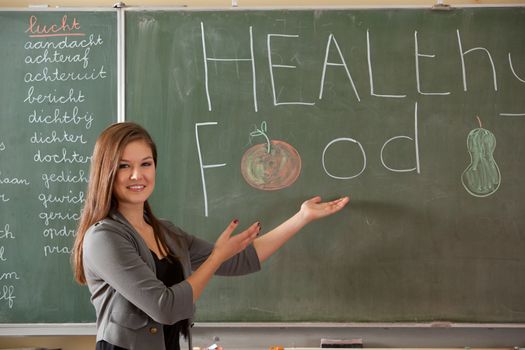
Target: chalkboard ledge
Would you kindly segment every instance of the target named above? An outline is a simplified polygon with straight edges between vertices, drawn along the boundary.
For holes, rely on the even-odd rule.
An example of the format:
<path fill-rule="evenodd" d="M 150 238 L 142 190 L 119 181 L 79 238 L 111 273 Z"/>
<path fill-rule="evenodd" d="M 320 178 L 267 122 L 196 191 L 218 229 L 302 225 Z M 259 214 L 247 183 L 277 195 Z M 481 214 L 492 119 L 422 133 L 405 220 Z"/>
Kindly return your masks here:
<path fill-rule="evenodd" d="M 525 324 L 521 323 L 455 323 L 438 321 L 440 322 L 418 323 L 332 323 L 310 322 L 297 322 L 293 323 L 279 322 L 249 322 L 245 323 L 239 322 L 198 322 L 193 326 L 200 329 L 216 329 L 255 328 L 260 329 L 285 328 L 289 329 L 310 328 L 329 328 L 334 329 L 341 328 L 358 329 L 356 328 L 387 329 L 391 328 L 398 329 L 404 328 L 409 329 L 425 328 L 470 329 L 525 329 Z M 65 324 L 35 323 L 33 324 L 0 324 L 0 336 L 40 336 L 44 335 L 51 336 L 80 335 L 96 335 L 96 323 L 75 323 Z"/>
<path fill-rule="evenodd" d="M 345 323 L 333 322 L 245 322 L 195 322 L 194 327 L 201 328 L 407 328 L 411 329 L 418 328 L 465 328 L 482 329 L 505 328 L 512 328 L 525 329 L 525 323 L 458 323 L 442 321 L 436 321 L 434 322 L 421 323 L 387 322 L 372 322 L 368 323 L 356 322 Z"/>
<path fill-rule="evenodd" d="M 83 335 L 96 335 L 96 323 L 69 323 L 65 324 L 49 323 L 16 324 L 5 324 L 0 324 L 0 336 L 37 336 L 44 335 L 48 336 Z"/>

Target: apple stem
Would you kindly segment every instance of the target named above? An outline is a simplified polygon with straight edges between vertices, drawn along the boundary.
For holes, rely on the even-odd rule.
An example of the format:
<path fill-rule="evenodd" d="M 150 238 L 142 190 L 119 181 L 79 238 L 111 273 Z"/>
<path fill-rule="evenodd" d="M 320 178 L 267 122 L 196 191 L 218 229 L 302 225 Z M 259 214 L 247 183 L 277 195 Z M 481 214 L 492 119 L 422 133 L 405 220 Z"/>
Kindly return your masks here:
<path fill-rule="evenodd" d="M 482 123 L 479 117 L 480 116 L 476 116 L 477 119 L 479 124 L 480 128 L 482 128 Z"/>
<path fill-rule="evenodd" d="M 266 138 L 267 142 L 267 153 L 271 153 L 270 152 L 271 143 L 269 138 L 267 135 L 267 125 L 266 121 L 264 121 L 261 123 L 261 127 L 260 129 L 255 126 L 255 131 L 254 131 L 250 133 L 250 137 L 264 136 Z"/>

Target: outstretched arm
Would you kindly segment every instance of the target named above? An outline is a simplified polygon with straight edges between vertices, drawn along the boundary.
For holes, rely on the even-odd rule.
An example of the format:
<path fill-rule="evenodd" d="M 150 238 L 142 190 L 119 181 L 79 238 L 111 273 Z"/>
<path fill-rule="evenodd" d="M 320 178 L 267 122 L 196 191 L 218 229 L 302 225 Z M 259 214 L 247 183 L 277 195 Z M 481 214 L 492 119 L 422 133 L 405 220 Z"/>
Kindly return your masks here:
<path fill-rule="evenodd" d="M 193 292 L 193 302 L 198 300 L 207 284 L 223 262 L 244 250 L 247 246 L 253 242 L 260 230 L 260 225 L 258 222 L 253 224 L 246 230 L 236 235 L 232 235 L 234 231 L 238 226 L 238 221 L 234 220 L 219 237 L 216 242 L 213 250 L 211 254 L 200 266 L 194 273 L 187 278 L 187 282 L 191 285 Z"/>
<path fill-rule="evenodd" d="M 263 262 L 283 245 L 301 229 L 310 222 L 333 214 L 342 209 L 349 201 L 349 197 L 344 197 L 328 202 L 321 202 L 321 197 L 317 196 L 302 203 L 301 208 L 298 212 L 279 226 L 260 237 L 256 239 L 253 243 L 260 261 Z"/>

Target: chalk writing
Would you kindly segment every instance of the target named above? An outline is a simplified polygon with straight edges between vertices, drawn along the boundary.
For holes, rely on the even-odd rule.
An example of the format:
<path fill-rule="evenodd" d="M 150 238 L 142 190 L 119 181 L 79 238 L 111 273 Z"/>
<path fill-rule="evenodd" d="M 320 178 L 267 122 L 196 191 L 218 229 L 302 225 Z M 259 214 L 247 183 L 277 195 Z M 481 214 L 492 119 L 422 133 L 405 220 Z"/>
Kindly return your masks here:
<path fill-rule="evenodd" d="M 88 176 L 84 170 L 80 169 L 77 173 L 74 174 L 70 171 L 65 171 L 63 170 L 58 173 L 42 173 L 42 179 L 45 187 L 48 189 L 50 188 L 50 183 L 69 183 L 73 184 L 82 183 L 88 183 Z"/>
<path fill-rule="evenodd" d="M 53 130 L 50 135 L 45 135 L 41 132 L 34 132 L 33 136 L 30 138 L 30 142 L 34 144 L 42 144 L 65 143 L 78 143 L 85 144 L 88 142 L 84 138 L 83 134 L 78 135 L 74 134 L 70 134 L 68 131 L 64 130 L 60 136 L 59 136 L 55 130 Z"/>
<path fill-rule="evenodd" d="M 16 239 L 13 233 L 10 229 L 10 225 L 9 224 L 5 224 L 3 229 L 0 229 L 0 240 Z M 4 262 L 8 260 L 5 256 L 5 248 L 2 244 L 2 246 L 0 246 L 0 262 Z"/>
<path fill-rule="evenodd" d="M 10 228 L 10 225 L 6 223 L 2 229 L 0 229 L 0 239 L 15 239 L 15 237 L 13 233 Z"/>
<path fill-rule="evenodd" d="M 38 217 L 44 221 L 45 226 L 49 225 L 51 221 L 76 221 L 80 219 L 80 215 L 79 213 L 75 213 L 67 212 L 68 213 L 51 211 L 49 212 L 42 212 L 38 214 Z"/>
<path fill-rule="evenodd" d="M 336 67 L 340 66 L 344 67 L 347 76 L 352 86 L 355 95 L 358 101 L 361 100 L 354 82 L 344 58 L 340 48 L 333 34 L 330 34 L 328 40 L 326 47 L 325 54 L 325 58 L 323 66 L 321 81 L 319 96 L 319 99 L 322 99 L 325 80 L 326 70 L 327 66 L 332 66 Z M 333 42 L 337 50 L 341 63 L 328 62 L 328 60 L 331 44 Z"/>
<path fill-rule="evenodd" d="M 462 69 L 463 87 L 464 91 L 468 91 L 466 73 L 465 60 L 465 56 L 473 52 L 478 51 L 486 53 L 487 57 L 489 60 L 492 69 L 493 81 L 494 91 L 498 91 L 496 71 L 494 62 L 491 53 L 485 48 L 481 47 L 477 47 L 464 51 L 463 46 L 461 39 L 460 31 L 456 30 L 458 45 L 459 45 L 461 64 Z"/>
<path fill-rule="evenodd" d="M 85 39 L 78 40 L 76 39 L 72 39 L 66 36 L 62 40 L 58 41 L 41 41 L 43 40 L 35 41 L 27 41 L 24 45 L 24 49 L 29 50 L 54 49 L 55 50 L 60 49 L 69 49 L 86 48 L 100 46 L 104 44 L 104 41 L 101 35 L 94 36 L 96 35 L 91 34 Z"/>
<path fill-rule="evenodd" d="M 42 233 L 43 236 L 47 238 L 52 239 L 66 237 L 72 237 L 76 235 L 76 229 L 68 229 L 65 224 L 62 227 L 58 228 L 53 228 L 49 227 L 44 229 Z"/>
<path fill-rule="evenodd" d="M 60 203 L 75 204 L 79 204 L 84 203 L 85 200 L 83 191 L 79 191 L 78 194 L 73 194 L 73 190 L 70 190 L 68 195 L 57 196 L 57 195 L 41 193 L 37 196 L 43 207 L 48 208 L 49 203 Z"/>
<path fill-rule="evenodd" d="M 221 62 L 239 62 L 246 61 L 251 63 L 252 77 L 253 99 L 254 109 L 257 113 L 258 109 L 257 96 L 255 63 L 253 45 L 253 35 L 252 26 L 249 27 L 250 47 L 250 58 L 216 58 L 207 56 L 206 44 L 204 28 L 204 24 L 205 23 L 201 22 L 201 33 L 203 52 L 204 65 L 205 79 L 205 87 L 208 105 L 208 110 L 211 111 L 212 110 L 212 106 L 209 89 L 208 61 Z"/>
<path fill-rule="evenodd" d="M 72 249 L 70 247 L 66 246 L 62 246 L 54 245 L 56 246 L 45 245 L 43 248 L 44 252 L 44 256 L 48 257 L 47 256 L 55 254 L 62 254 L 69 255 L 72 253 Z"/>
<path fill-rule="evenodd" d="M 20 185 L 28 186 L 30 183 L 27 179 L 23 178 L 11 177 L 7 177 L 1 174 L 3 173 L 0 170 L 0 184 Z"/>
<path fill-rule="evenodd" d="M 102 67 L 92 69 L 91 72 L 63 72 L 58 68 L 56 68 L 50 73 L 48 67 L 44 67 L 40 73 L 36 73 L 34 74 L 29 72 L 25 74 L 24 78 L 24 82 L 28 83 L 33 82 L 53 82 L 57 81 L 61 82 L 74 81 L 87 81 L 92 80 L 103 79 L 107 77 L 107 73 L 103 65 Z"/>
<path fill-rule="evenodd" d="M 40 94 L 33 96 L 35 88 L 36 87 L 32 86 L 27 90 L 27 97 L 22 101 L 31 104 L 35 103 L 42 104 L 46 103 L 55 104 L 80 103 L 85 102 L 85 97 L 82 92 L 82 89 L 76 92 L 74 88 L 70 88 L 67 95 L 57 95 L 52 93 L 46 94 Z"/>
<path fill-rule="evenodd" d="M 415 170 L 419 175 L 420 171 L 419 143 L 418 130 L 418 105 L 419 104 L 415 103 L 414 112 L 414 138 L 405 135 L 397 136 L 391 138 L 385 142 L 381 149 L 380 156 L 382 165 L 387 169 L 393 172 L 411 172 Z M 414 142 L 414 146 L 416 165 L 414 168 L 404 169 L 396 169 L 387 165 L 383 157 L 384 151 L 387 145 L 391 142 L 398 139 L 407 139 Z"/>
<path fill-rule="evenodd" d="M 7 302 L 9 309 L 13 308 L 14 303 L 14 299 L 16 299 L 16 297 L 14 293 L 14 289 L 15 289 L 13 285 L 3 285 L 0 291 L 0 301 L 4 301 Z"/>
<path fill-rule="evenodd" d="M 56 124 L 60 125 L 65 124 L 65 125 L 72 124 L 76 125 L 83 124 L 85 129 L 90 129 L 94 120 L 93 114 L 89 112 L 79 115 L 79 110 L 77 106 L 74 106 L 71 111 L 63 111 L 59 108 L 55 108 L 51 114 L 42 110 L 38 113 L 36 109 L 32 111 L 28 117 L 28 122 L 31 124 Z"/>
<path fill-rule="evenodd" d="M 91 156 L 82 155 L 74 151 L 72 152 L 62 147 L 61 154 L 44 154 L 38 149 L 33 158 L 34 162 L 45 163 L 53 163 L 57 164 L 66 163 L 86 164 L 90 162 Z"/>
<path fill-rule="evenodd" d="M 35 56 L 27 55 L 24 60 L 24 64 L 38 64 L 47 63 L 45 64 L 54 63 L 82 63 L 82 68 L 87 68 L 89 64 L 89 55 L 91 48 L 87 47 L 81 54 L 76 53 L 72 55 L 64 54 L 59 51 L 55 50 L 50 54 L 48 49 L 44 50 L 43 54 L 37 55 Z"/>
<path fill-rule="evenodd" d="M 337 138 L 329 142 L 325 147 L 322 153 L 322 166 L 326 174 L 330 177 L 335 179 L 339 179 L 346 180 L 354 178 L 360 175 L 365 170 L 366 166 L 366 155 L 363 147 L 360 142 L 354 139 L 346 137 L 340 137 L 342 138 Z M 339 142 L 350 142 L 355 144 L 358 146 L 363 158 L 363 165 L 360 171 L 356 174 L 351 175 L 347 176 L 337 175 L 332 174 L 327 168 L 325 160 L 327 152 L 332 145 Z"/>
<path fill-rule="evenodd" d="M 0 273 L 0 281 L 9 280 L 19 280 L 20 278 L 17 272 L 11 271 L 13 272 L 4 272 Z"/>
<path fill-rule="evenodd" d="M 435 54 L 423 54 L 419 52 L 418 33 L 417 31 L 414 32 L 415 54 L 415 58 L 416 80 L 416 84 L 418 93 L 422 95 L 450 95 L 450 92 L 423 92 L 421 87 L 420 68 L 420 59 L 421 57 L 426 58 L 435 58 Z"/>
<path fill-rule="evenodd" d="M 352 69 L 343 55 L 341 48 L 334 35 L 330 32 L 327 38 L 318 96 L 320 100 L 324 98 L 324 89 L 327 78 L 327 68 L 334 68 L 341 67 L 349 81 L 353 92 L 358 102 L 362 102 L 358 89 L 351 74 Z M 293 104 L 308 106 L 315 106 L 315 102 L 301 101 L 279 101 L 277 96 L 283 92 L 277 85 L 276 73 L 280 70 L 287 69 L 298 69 L 296 65 L 275 63 L 273 56 L 278 56 L 279 53 L 272 49 L 272 40 L 296 40 L 300 40 L 300 36 L 296 34 L 272 34 L 266 34 L 266 45 L 270 79 L 273 101 L 274 106 Z M 425 53 L 420 50 L 420 42 L 417 29 L 413 32 L 414 48 L 413 56 L 407 55 L 406 59 L 413 58 L 415 73 L 415 89 L 418 94 L 428 96 L 451 96 L 451 91 L 428 91 L 423 88 L 423 74 L 421 69 L 422 61 L 439 65 L 435 54 Z M 487 57 L 493 82 L 494 91 L 498 91 L 498 87 L 495 62 L 490 51 L 483 47 L 474 47 L 466 50 L 464 41 L 458 28 L 456 32 L 456 40 L 459 51 L 458 60 L 461 67 L 463 87 L 463 91 L 468 91 L 467 74 L 467 57 L 479 53 Z M 376 70 L 381 68 L 380 64 L 374 67 L 374 57 L 378 55 L 374 52 L 386 49 L 382 47 L 374 47 L 372 37 L 372 30 L 366 29 L 366 58 L 370 90 L 370 96 L 385 98 L 393 98 L 402 99 L 407 97 L 407 93 L 379 93 L 374 77 L 377 73 Z M 212 111 L 212 105 L 209 86 L 208 62 L 213 61 L 217 62 L 224 61 L 245 61 L 251 63 L 253 68 L 255 67 L 255 57 L 253 53 L 253 39 L 252 32 L 254 28 L 250 25 L 250 49 L 251 55 L 247 58 L 219 58 L 211 57 L 207 52 L 207 43 L 205 35 L 205 24 L 200 22 L 204 62 L 205 90 L 208 106 L 208 110 Z M 508 64 L 513 77 L 520 82 L 525 82 L 524 74 L 519 75 L 516 71 L 509 52 Z M 255 69 L 252 69 L 252 75 L 254 103 L 254 110 L 258 111 Z M 333 47 L 338 57 L 338 61 L 329 61 L 329 54 Z M 525 113 L 505 113 L 499 115 L 504 116 L 525 116 Z"/>
<path fill-rule="evenodd" d="M 379 94 L 375 92 L 374 86 L 374 82 L 372 64 L 371 44 L 370 37 L 370 33 L 368 29 L 366 33 L 367 51 L 367 59 L 369 76 L 370 88 L 370 95 L 372 96 L 388 98 L 404 98 L 408 95 L 404 94 Z"/>
<path fill-rule="evenodd" d="M 93 142 L 99 131 L 112 120 L 116 83 L 112 73 L 116 51 L 113 38 L 106 39 L 113 29 L 111 23 L 93 26 L 88 19 L 100 15 L 82 12 L 68 14 L 55 11 L 43 13 L 16 12 L 14 18 L 22 17 L 23 25 L 1 24 L 0 37 L 7 54 L 0 62 L 9 68 L 13 65 L 5 59 L 13 60 L 14 68 L 7 75 L 7 105 L 3 110 L 0 139 L 0 313 L 5 320 L 24 315 L 39 307 L 32 295 L 37 295 L 56 311 L 60 320 L 64 311 L 58 304 L 74 284 L 63 268 L 68 266 L 72 245 L 85 196 L 84 188 L 88 181 Z M 54 259 L 50 266 L 55 273 L 49 282 L 42 274 L 49 259 Z M 35 283 L 30 293 L 25 285 L 35 279 L 44 283 Z M 104 120 L 98 124 L 98 113 L 103 113 Z M 60 280 L 60 286 L 48 285 Z M 10 308 L 16 309 L 12 316 Z M 59 296 L 49 295 L 56 292 Z"/>
<path fill-rule="evenodd" d="M 203 157 L 201 151 L 201 147 L 199 137 L 199 128 L 203 126 L 209 126 L 219 124 L 216 122 L 207 122 L 203 123 L 195 123 L 195 133 L 196 143 L 199 161 L 201 177 L 203 191 L 204 199 L 204 213 L 207 218 L 208 214 L 208 204 L 206 184 L 204 172 L 205 169 L 213 168 L 222 167 L 226 166 L 226 163 L 210 164 L 203 164 Z"/>
<path fill-rule="evenodd" d="M 84 35 L 84 33 L 77 32 L 80 30 L 80 24 L 75 17 L 70 23 L 68 20 L 68 16 L 64 15 L 59 23 L 45 24 L 39 24 L 37 16 L 33 15 L 29 17 L 28 27 L 25 32 L 31 37 L 44 37 L 48 36 L 69 35 Z"/>
<path fill-rule="evenodd" d="M 270 74 L 271 85 L 272 87 L 273 103 L 275 106 L 280 105 L 307 105 L 312 106 L 316 103 L 310 102 L 297 101 L 281 102 L 277 102 L 277 96 L 275 84 L 274 72 L 274 68 L 296 69 L 296 65 L 290 65 L 274 64 L 272 60 L 272 55 L 271 40 L 273 37 L 284 38 L 297 38 L 300 36 L 296 35 L 274 34 L 268 34 L 267 37 L 268 62 Z"/>
<path fill-rule="evenodd" d="M 512 62 L 511 54 L 509 51 L 508 55 L 508 59 L 510 68 L 513 75 L 516 79 L 522 83 L 525 83 L 525 78 L 520 77 L 516 72 L 514 66 Z M 512 117 L 517 116 L 525 116 L 525 113 L 511 113 L 503 112 L 498 115 L 503 116 L 508 116 Z"/>

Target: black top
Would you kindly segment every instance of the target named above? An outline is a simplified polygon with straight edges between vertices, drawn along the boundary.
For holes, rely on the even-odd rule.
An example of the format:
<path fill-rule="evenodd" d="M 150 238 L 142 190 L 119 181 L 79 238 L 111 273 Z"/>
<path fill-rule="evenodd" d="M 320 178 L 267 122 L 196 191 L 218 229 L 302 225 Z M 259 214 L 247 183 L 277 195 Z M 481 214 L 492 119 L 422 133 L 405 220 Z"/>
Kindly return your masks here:
<path fill-rule="evenodd" d="M 184 280 L 184 276 L 181 263 L 177 260 L 172 262 L 166 258 L 159 260 L 157 256 L 154 252 L 151 252 L 155 262 L 157 278 L 163 282 L 168 288 Z M 188 322 L 187 318 L 172 325 L 163 325 L 165 344 L 166 350 L 180 350 L 179 338 L 181 333 L 182 334 L 187 337 Z M 96 346 L 96 350 L 126 350 L 126 349 L 110 344 L 103 340 L 97 342 Z"/>

